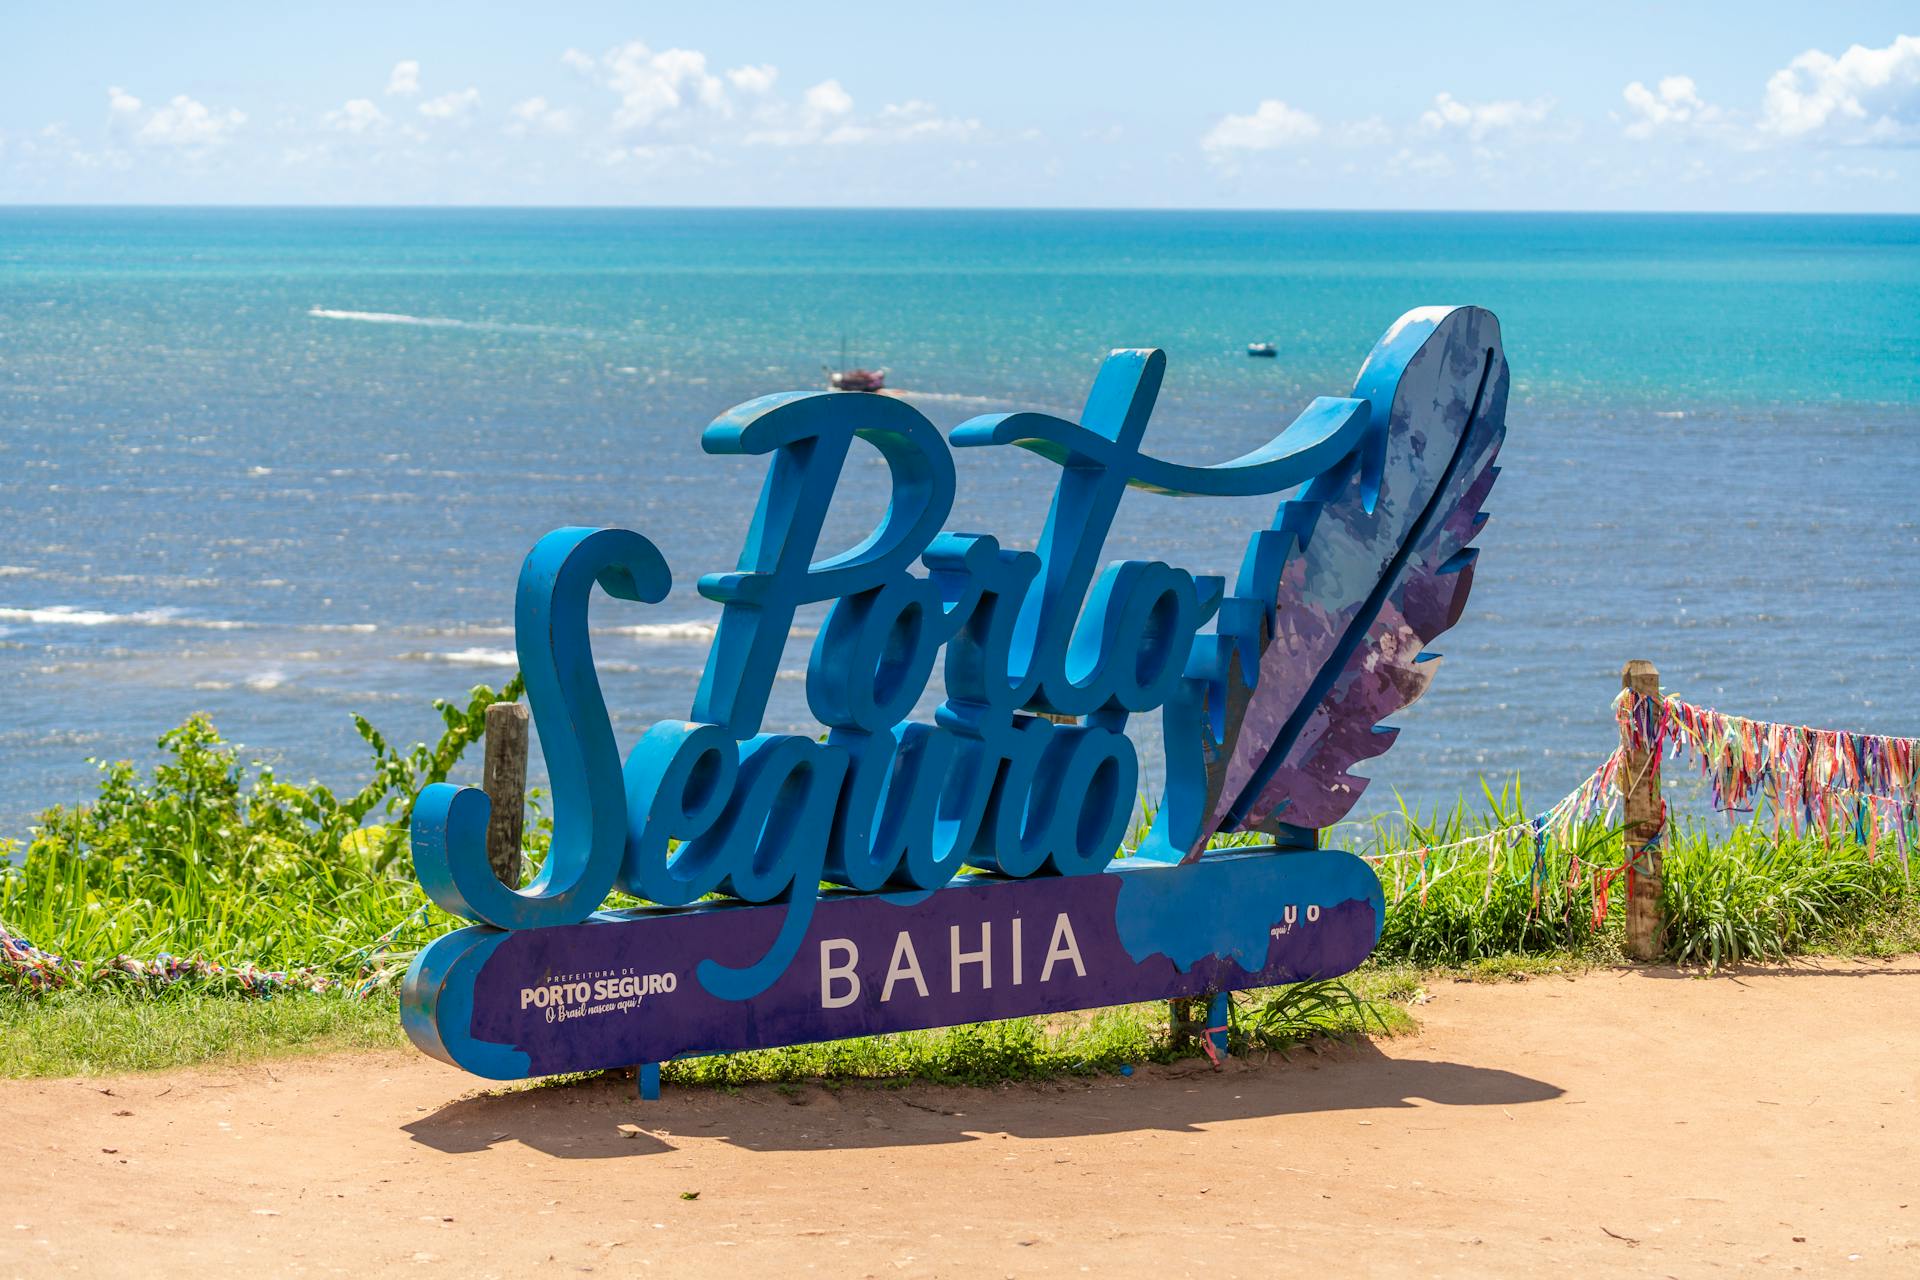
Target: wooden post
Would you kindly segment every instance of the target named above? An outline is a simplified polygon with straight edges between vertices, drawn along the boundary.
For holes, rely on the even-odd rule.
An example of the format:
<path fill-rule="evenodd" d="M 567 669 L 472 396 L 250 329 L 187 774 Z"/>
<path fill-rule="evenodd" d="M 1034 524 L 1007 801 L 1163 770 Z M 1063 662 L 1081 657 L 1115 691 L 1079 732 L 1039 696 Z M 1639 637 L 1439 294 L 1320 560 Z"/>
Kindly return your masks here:
<path fill-rule="evenodd" d="M 1195 1029 L 1199 1022 L 1200 997 L 1179 997 L 1169 1001 L 1169 1046 L 1176 1053 L 1184 1052 L 1193 1042 Z"/>
<path fill-rule="evenodd" d="M 507 886 L 517 888 L 520 881 L 525 804 L 529 714 L 527 706 L 518 702 L 496 702 L 486 709 L 483 787 L 492 804 L 487 837 L 488 858 L 496 875 Z"/>
<path fill-rule="evenodd" d="M 1658 960 L 1663 950 L 1663 929 L 1660 906 L 1663 877 L 1663 849 L 1664 808 L 1661 796 L 1660 752 L 1636 747 L 1625 727 L 1622 732 L 1622 766 L 1618 776 L 1624 800 L 1624 841 L 1631 866 L 1626 921 L 1628 955 L 1638 961 Z M 1659 675 L 1653 664 L 1643 660 L 1628 661 L 1622 672 L 1623 688 L 1644 698 L 1659 698 Z"/>

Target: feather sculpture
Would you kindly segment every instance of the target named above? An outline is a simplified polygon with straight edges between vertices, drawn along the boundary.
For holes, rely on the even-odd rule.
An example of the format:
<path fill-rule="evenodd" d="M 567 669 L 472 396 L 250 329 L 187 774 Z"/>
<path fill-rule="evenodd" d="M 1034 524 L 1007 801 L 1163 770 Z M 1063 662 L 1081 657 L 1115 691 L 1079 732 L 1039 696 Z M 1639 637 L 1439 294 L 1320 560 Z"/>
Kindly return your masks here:
<path fill-rule="evenodd" d="M 1271 527 L 1252 538 L 1232 597 L 1223 604 L 1216 633 L 1197 645 L 1183 700 L 1166 711 L 1171 774 L 1178 735 L 1198 732 L 1206 801 L 1161 814 L 1150 856 L 1197 859 L 1217 831 L 1260 831 L 1299 845 L 1348 814 L 1367 784 L 1350 769 L 1389 748 L 1398 732 L 1381 722 L 1425 692 L 1438 663 L 1425 646 L 1459 619 L 1470 587 L 1476 551 L 1469 544 L 1486 520 L 1481 506 L 1497 474 L 1509 378 L 1495 316 L 1479 308 L 1420 308 L 1402 317 L 1374 347 L 1352 393 L 1371 405 L 1373 434 L 1367 445 L 1282 504 Z"/>

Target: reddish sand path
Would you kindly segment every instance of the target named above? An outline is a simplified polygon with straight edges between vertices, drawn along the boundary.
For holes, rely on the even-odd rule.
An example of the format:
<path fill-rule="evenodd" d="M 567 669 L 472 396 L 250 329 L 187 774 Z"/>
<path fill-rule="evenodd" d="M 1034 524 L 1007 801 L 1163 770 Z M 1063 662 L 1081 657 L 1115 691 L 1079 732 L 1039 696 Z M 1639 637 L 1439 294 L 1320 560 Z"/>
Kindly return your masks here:
<path fill-rule="evenodd" d="M 1920 1275 L 1920 960 L 1686 978 L 1666 972 L 1610 972 L 1500 986 L 1437 983 L 1417 1036 L 1280 1063 L 1168 1070 L 1038 1087 L 679 1092 L 644 1106 L 613 1084 L 478 1097 L 468 1077 L 409 1053 L 346 1057 L 113 1080 L 0 1083 L 0 1155 L 9 1176 L 0 1215 L 0 1275 L 514 1275 L 518 1273 L 1150 1276 L 1590 1274 L 1683 1275 L 1759 1270 Z"/>

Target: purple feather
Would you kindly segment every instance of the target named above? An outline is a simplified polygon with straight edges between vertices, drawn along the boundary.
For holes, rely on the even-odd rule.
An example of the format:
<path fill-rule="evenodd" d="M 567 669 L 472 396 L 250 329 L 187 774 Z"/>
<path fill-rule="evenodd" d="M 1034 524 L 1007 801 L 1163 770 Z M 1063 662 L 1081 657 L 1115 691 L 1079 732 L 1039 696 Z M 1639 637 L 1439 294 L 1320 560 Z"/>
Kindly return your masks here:
<path fill-rule="evenodd" d="M 1479 308 L 1425 308 L 1405 315 L 1374 348 L 1353 392 L 1371 403 L 1377 434 L 1370 458 L 1312 482 L 1301 496 L 1283 505 L 1272 529 L 1256 536 L 1235 594 L 1266 606 L 1259 635 L 1240 633 L 1223 640 L 1259 657 L 1251 687 L 1229 690 L 1221 740 L 1203 743 L 1210 761 L 1209 816 L 1188 856 L 1197 856 L 1214 831 L 1326 827 L 1348 814 L 1367 784 L 1350 767 L 1385 751 L 1397 733 L 1381 722 L 1425 692 L 1438 662 L 1425 646 L 1459 619 L 1470 587 L 1475 553 L 1467 546 L 1486 521 L 1481 508 L 1498 472 L 1493 462 L 1503 439 L 1508 373 L 1495 317 Z"/>

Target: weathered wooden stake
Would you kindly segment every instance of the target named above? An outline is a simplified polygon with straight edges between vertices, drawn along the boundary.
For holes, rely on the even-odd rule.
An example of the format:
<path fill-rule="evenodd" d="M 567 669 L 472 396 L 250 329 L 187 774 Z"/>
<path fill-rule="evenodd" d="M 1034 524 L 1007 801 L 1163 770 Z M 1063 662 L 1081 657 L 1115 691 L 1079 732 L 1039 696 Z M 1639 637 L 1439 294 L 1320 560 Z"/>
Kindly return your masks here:
<path fill-rule="evenodd" d="M 1193 1043 L 1195 1030 L 1204 1026 L 1200 1020 L 1205 997 L 1178 997 L 1169 1002 L 1169 1043 L 1173 1051 L 1177 1053 L 1184 1051 Z"/>
<path fill-rule="evenodd" d="M 1663 950 L 1663 928 L 1660 905 L 1663 877 L 1663 848 L 1664 809 L 1661 797 L 1660 753 L 1633 746 L 1631 733 L 1622 728 L 1623 764 L 1618 776 L 1624 800 L 1625 846 L 1633 869 L 1629 879 L 1626 922 L 1628 955 L 1645 962 L 1659 958 Z M 1658 698 L 1660 690 L 1659 675 L 1652 662 L 1632 660 L 1623 668 L 1622 681 L 1624 689 L 1646 698 Z"/>
<path fill-rule="evenodd" d="M 527 770 L 529 713 L 526 705 L 518 702 L 496 702 L 487 708 L 485 729 L 483 787 L 492 805 L 487 838 L 488 858 L 495 873 L 504 884 L 517 888 L 520 881 Z"/>

